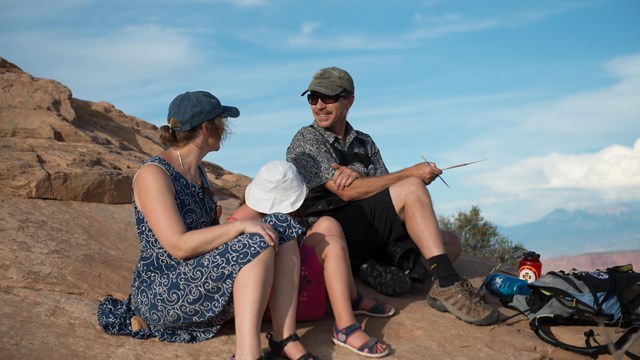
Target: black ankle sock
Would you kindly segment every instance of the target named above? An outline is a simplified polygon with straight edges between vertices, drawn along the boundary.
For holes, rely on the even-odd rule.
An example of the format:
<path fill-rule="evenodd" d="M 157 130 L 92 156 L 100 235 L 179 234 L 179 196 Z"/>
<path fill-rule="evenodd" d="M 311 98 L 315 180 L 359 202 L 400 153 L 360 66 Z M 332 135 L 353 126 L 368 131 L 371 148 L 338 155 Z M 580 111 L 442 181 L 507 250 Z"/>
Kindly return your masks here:
<path fill-rule="evenodd" d="M 440 287 L 447 287 L 452 285 L 461 279 L 460 275 L 457 272 L 454 268 L 447 254 L 441 254 L 432 257 L 426 260 L 427 265 L 428 269 L 437 279 Z"/>

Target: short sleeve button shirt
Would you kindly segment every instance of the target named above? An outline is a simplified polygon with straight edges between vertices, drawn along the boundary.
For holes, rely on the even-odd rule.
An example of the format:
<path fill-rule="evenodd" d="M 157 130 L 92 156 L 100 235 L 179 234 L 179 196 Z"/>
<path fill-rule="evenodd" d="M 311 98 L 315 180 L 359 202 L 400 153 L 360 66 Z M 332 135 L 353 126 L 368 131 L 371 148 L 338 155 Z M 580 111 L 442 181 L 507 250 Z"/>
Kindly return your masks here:
<path fill-rule="evenodd" d="M 335 172 L 331 163 L 339 163 L 338 158 L 333 148 L 366 154 L 371 158 L 372 168 L 368 169 L 356 166 L 354 170 L 375 176 L 387 174 L 388 172 L 377 146 L 369 135 L 354 129 L 347 121 L 345 130 L 346 140 L 343 144 L 338 137 L 331 132 L 320 127 L 315 122 L 311 125 L 304 127 L 295 134 L 287 150 L 286 159 L 295 165 L 303 180 L 309 189 L 313 189 L 324 184 L 332 178 Z"/>

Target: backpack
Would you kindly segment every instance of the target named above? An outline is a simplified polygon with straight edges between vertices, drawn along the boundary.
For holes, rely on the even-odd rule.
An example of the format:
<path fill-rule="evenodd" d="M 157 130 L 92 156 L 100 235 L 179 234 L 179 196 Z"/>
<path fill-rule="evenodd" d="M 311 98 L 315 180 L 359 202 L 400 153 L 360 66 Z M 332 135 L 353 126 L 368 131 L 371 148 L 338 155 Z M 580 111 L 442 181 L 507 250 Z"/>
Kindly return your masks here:
<path fill-rule="evenodd" d="M 297 321 L 310 321 L 322 319 L 325 314 L 327 297 L 322 265 L 316 255 L 314 248 L 303 243 L 300 247 L 300 276 L 298 294 L 296 318 Z M 267 307 L 263 318 L 265 320 L 272 320 L 269 306 Z"/>
<path fill-rule="evenodd" d="M 605 325 L 626 328 L 625 332 L 614 342 L 613 347 L 615 351 L 622 349 L 629 340 L 632 335 L 640 331 L 640 273 L 634 272 L 630 264 L 591 272 L 574 270 L 568 272 L 560 271 L 547 273 L 538 280 L 528 284 L 532 292 L 528 295 L 518 295 L 502 300 L 503 305 L 518 310 L 520 314 L 526 314 L 530 320 L 530 327 L 542 341 L 566 350 L 596 358 L 601 354 L 610 354 L 609 345 L 597 343 L 595 331 L 591 330 L 585 332 L 585 346 L 576 346 L 560 341 L 551 331 L 551 326 L 562 325 Z M 631 359 L 640 359 L 640 356 L 624 350 Z"/>

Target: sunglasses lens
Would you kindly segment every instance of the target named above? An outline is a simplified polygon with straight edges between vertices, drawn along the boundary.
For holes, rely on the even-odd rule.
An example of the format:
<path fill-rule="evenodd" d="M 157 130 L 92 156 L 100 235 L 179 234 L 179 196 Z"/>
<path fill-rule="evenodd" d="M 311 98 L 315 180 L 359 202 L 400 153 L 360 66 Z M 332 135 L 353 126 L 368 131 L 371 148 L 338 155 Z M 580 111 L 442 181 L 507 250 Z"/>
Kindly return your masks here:
<path fill-rule="evenodd" d="M 331 96 L 324 96 L 321 100 L 326 104 L 332 104 L 338 101 L 339 97 L 338 95 L 335 95 Z"/>
<path fill-rule="evenodd" d="M 312 105 L 316 105 L 320 99 L 324 104 L 331 104 L 335 103 L 339 100 L 342 95 L 323 95 L 313 94 L 311 93 L 307 95 L 308 102 Z"/>

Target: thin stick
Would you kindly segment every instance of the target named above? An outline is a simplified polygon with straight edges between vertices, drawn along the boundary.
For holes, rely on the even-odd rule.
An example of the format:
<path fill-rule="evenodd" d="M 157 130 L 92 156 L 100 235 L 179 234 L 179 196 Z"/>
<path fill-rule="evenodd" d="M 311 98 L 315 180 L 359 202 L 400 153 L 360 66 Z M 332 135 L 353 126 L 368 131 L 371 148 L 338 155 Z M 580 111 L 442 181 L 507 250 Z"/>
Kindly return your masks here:
<path fill-rule="evenodd" d="M 438 174 L 438 179 L 439 177 L 441 181 L 449 188 L 450 188 L 450 187 L 443 178 L 439 175 Z M 425 157 L 421 155 L 421 158 L 426 162 L 424 163 L 428 163 L 428 162 Z"/>
<path fill-rule="evenodd" d="M 442 171 L 446 170 L 469 165 L 480 162 L 484 161 L 487 159 L 483 159 L 481 160 L 473 161 L 471 162 L 454 165 L 441 169 L 444 170 Z"/>

